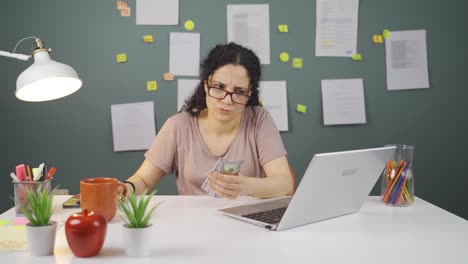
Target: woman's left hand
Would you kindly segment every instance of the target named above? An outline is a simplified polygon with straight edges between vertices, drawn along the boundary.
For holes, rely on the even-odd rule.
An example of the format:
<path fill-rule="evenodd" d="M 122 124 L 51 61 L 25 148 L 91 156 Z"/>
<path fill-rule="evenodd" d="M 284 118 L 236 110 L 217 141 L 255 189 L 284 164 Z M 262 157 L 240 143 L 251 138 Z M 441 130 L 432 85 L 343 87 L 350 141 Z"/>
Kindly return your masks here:
<path fill-rule="evenodd" d="M 247 182 L 249 177 L 238 175 L 234 175 L 224 174 L 217 172 L 213 172 L 209 177 L 210 190 L 214 191 L 219 195 L 225 198 L 233 200 L 239 196 L 249 194 L 246 187 L 248 186 Z"/>

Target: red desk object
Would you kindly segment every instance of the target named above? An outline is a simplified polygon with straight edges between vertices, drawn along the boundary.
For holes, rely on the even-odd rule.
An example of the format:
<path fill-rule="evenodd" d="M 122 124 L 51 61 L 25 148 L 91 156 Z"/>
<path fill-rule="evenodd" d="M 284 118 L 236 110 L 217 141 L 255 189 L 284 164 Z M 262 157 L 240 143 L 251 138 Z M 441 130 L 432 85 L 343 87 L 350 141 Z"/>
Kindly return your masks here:
<path fill-rule="evenodd" d="M 107 226 L 107 222 L 104 216 L 85 209 L 83 211 L 72 215 L 68 218 L 65 224 L 65 232 L 68 244 L 73 253 L 78 257 L 91 257 L 97 255 L 100 251 L 103 245 L 106 233 Z"/>

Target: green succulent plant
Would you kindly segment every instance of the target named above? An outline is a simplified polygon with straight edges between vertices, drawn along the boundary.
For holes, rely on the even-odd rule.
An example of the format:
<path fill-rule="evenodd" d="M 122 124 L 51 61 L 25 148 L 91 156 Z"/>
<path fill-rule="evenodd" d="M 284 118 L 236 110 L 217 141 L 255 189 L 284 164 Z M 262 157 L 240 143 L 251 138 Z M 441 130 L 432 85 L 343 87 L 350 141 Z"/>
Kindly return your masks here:
<path fill-rule="evenodd" d="M 126 199 L 118 201 L 120 207 L 123 211 L 126 217 L 125 222 L 127 223 L 126 226 L 130 228 L 143 228 L 148 226 L 149 221 L 153 215 L 155 210 L 161 204 L 159 203 L 155 205 L 149 209 L 148 205 L 152 197 L 156 192 L 155 190 L 147 195 L 147 189 L 138 197 L 134 192 L 130 192 Z"/>
<path fill-rule="evenodd" d="M 55 187 L 51 192 L 46 188 L 42 188 L 41 184 L 37 189 L 31 188 L 25 188 L 24 193 L 26 200 L 25 204 L 20 203 L 20 208 L 25 217 L 29 220 L 29 225 L 34 226 L 45 226 L 49 224 L 53 211 L 52 202 L 54 194 L 58 187 L 59 186 Z"/>

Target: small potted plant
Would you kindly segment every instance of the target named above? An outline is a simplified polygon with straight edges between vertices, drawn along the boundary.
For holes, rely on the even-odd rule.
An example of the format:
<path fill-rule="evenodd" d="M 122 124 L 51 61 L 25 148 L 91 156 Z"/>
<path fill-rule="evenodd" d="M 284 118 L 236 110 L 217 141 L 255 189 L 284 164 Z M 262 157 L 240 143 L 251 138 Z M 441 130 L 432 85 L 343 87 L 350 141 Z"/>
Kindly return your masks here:
<path fill-rule="evenodd" d="M 153 215 L 155 210 L 159 205 L 160 203 L 148 208 L 151 199 L 156 192 L 155 190 L 147 195 L 147 190 L 146 190 L 138 197 L 134 192 L 130 192 L 125 201 L 119 200 L 119 205 L 125 215 L 124 234 L 125 248 L 127 256 L 134 257 L 142 257 L 149 256 L 151 252 L 151 247 L 150 242 L 152 225 L 149 221 Z"/>
<path fill-rule="evenodd" d="M 42 184 L 37 188 L 25 188 L 24 193 L 26 200 L 26 204 L 20 206 L 22 212 L 29 222 L 26 226 L 26 235 L 30 254 L 36 256 L 49 255 L 53 253 L 55 242 L 55 238 L 57 225 L 57 221 L 51 221 L 51 217 L 53 212 L 52 201 L 54 193 L 58 187 L 54 188 L 51 192 L 49 188 L 43 188 Z"/>

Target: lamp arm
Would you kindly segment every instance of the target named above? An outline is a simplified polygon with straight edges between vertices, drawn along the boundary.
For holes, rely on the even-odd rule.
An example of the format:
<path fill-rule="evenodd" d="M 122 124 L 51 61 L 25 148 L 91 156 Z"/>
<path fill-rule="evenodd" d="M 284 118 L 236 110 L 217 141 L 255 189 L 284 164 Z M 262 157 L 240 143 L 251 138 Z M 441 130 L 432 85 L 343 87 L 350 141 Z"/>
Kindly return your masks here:
<path fill-rule="evenodd" d="M 2 51 L 0 49 L 0 56 L 2 56 L 14 58 L 21 60 L 27 61 L 30 57 L 30 56 L 22 54 L 13 53 Z"/>
<path fill-rule="evenodd" d="M 28 61 L 31 56 L 15 53 L 14 53 L 19 44 L 25 40 L 30 39 L 35 39 L 41 49 L 42 47 L 42 43 L 39 38 L 38 38 L 34 36 L 30 36 L 22 39 L 19 41 L 17 43 L 14 48 L 12 52 L 0 51 L 0 56 L 2 56 L 14 58 L 21 60 Z"/>

